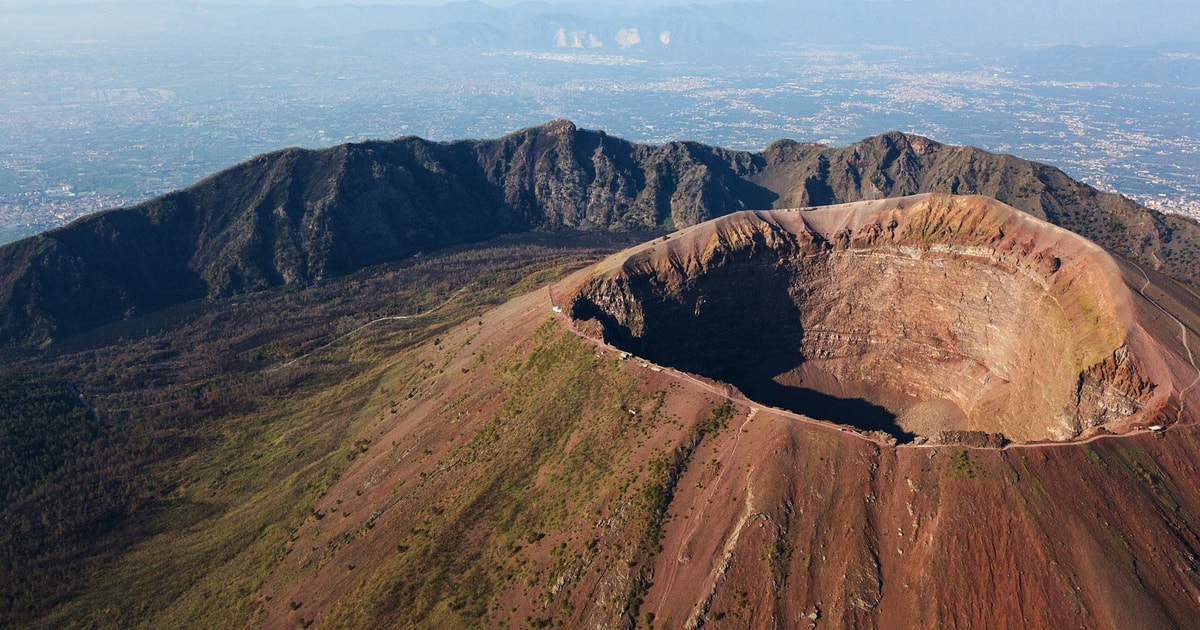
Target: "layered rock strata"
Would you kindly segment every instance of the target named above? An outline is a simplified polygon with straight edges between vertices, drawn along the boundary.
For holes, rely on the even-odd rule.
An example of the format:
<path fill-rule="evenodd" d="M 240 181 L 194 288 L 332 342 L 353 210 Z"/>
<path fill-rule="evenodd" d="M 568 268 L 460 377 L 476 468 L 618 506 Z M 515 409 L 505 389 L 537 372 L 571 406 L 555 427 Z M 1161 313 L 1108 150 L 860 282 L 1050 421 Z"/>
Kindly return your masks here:
<path fill-rule="evenodd" d="M 607 341 L 654 362 L 728 382 L 756 401 L 822 419 L 889 433 L 903 441 L 952 440 L 963 431 L 999 434 L 1012 441 L 1067 440 L 1101 425 L 1165 422 L 1180 405 L 1171 403 L 1174 373 L 1187 369 L 1179 355 L 1145 342 L 1135 303 L 1146 301 L 1122 280 L 1125 264 L 1083 238 L 980 196 L 921 195 L 907 198 L 805 210 L 743 212 L 697 226 L 609 259 L 578 290 L 570 306 L 574 318 L 599 320 Z"/>

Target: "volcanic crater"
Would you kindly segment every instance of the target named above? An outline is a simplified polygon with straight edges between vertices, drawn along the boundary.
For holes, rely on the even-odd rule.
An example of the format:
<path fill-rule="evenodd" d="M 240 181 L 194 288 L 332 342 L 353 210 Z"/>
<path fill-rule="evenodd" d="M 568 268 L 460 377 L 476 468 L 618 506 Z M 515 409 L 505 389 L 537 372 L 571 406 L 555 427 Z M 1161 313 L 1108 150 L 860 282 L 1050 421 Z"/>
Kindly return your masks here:
<path fill-rule="evenodd" d="M 569 314 L 583 325 L 599 325 L 606 342 L 653 362 L 730 384 L 758 403 L 907 442 L 1002 444 L 1007 442 L 1064 441 L 1095 433 L 1173 421 L 1182 411 L 1173 374 L 1194 368 L 1166 348 L 1154 345 L 1137 320 L 1135 302 L 1145 301 L 1123 278 L 1132 271 L 1092 242 L 982 196 L 925 195 L 813 209 L 742 212 L 701 224 L 610 258 L 575 286 Z"/>

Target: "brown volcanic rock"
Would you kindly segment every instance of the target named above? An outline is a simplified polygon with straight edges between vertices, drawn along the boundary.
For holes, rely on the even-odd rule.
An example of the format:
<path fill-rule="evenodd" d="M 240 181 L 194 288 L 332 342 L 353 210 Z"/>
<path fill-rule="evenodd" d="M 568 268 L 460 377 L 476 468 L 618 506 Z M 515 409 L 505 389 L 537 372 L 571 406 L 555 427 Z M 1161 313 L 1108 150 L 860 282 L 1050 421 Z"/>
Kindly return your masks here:
<path fill-rule="evenodd" d="M 1167 424 L 1177 420 L 1184 400 L 1196 397 L 1190 352 L 1179 335 L 1182 323 L 1141 295 L 1126 279 L 1139 271 L 1084 239 L 985 197 L 923 196 L 806 210 L 737 213 L 612 258 L 578 289 L 571 306 L 575 317 L 600 320 L 607 340 L 650 360 L 733 383 L 755 400 L 821 418 L 890 432 L 901 438 L 936 437 L 948 430 L 999 433 L 1014 441 L 1067 440 L 1097 425 Z"/>
<path fill-rule="evenodd" d="M 1185 627 L 1200 615 L 1200 492 L 1195 483 L 1200 446 L 1195 420 L 1194 378 L 1178 326 L 1196 327 L 1194 297 L 1157 277 L 1138 283 L 1141 273 L 1076 237 L 981 198 L 924 197 L 856 207 L 735 215 L 639 248 L 489 313 L 381 366 L 379 390 L 362 408 L 360 440 L 371 439 L 299 529 L 262 589 L 261 627 L 514 627 L 654 627 L 658 628 Z M 770 294 L 780 276 L 801 295 L 849 295 L 812 277 L 792 286 L 800 255 L 804 264 L 857 283 L 853 262 L 872 271 L 863 301 L 818 310 L 839 321 L 870 307 L 871 287 L 898 273 L 912 297 L 893 296 L 901 307 L 864 338 L 845 331 L 817 338 L 829 371 L 850 369 L 846 348 L 876 367 L 897 360 L 885 335 L 898 326 L 915 340 L 933 331 L 902 308 L 925 301 L 924 319 L 939 322 L 936 292 L 914 281 L 936 268 L 945 295 L 968 281 L 990 287 L 991 310 L 963 309 L 987 317 L 993 346 L 972 345 L 981 328 L 966 326 L 941 340 L 946 350 L 904 356 L 911 383 L 941 383 L 959 404 L 1003 406 L 982 394 L 1009 368 L 1011 391 L 1024 387 L 1022 368 L 1059 381 L 1063 398 L 1016 399 L 1003 417 L 1016 424 L 1027 402 L 1056 413 L 1028 430 L 1048 430 L 1099 408 L 1120 416 L 1122 401 L 1141 405 L 1133 414 L 1104 426 L 1118 430 L 1152 419 L 1176 422 L 1162 433 L 1098 434 L 1084 441 L 997 446 L 995 436 L 968 430 L 944 437 L 951 445 L 896 446 L 749 401 L 734 389 L 632 357 L 579 335 L 551 308 L 574 295 L 624 309 L 642 333 L 657 334 L 661 308 L 641 288 L 706 298 L 680 307 L 708 343 L 755 332 L 737 320 L 758 324 L 788 305 L 803 315 L 812 304 Z M 723 328 L 700 326 L 720 296 L 701 289 L 738 287 Z M 938 380 L 966 367 L 966 353 L 976 351 L 975 391 Z M 1023 364 L 1031 355 L 1055 369 Z"/>

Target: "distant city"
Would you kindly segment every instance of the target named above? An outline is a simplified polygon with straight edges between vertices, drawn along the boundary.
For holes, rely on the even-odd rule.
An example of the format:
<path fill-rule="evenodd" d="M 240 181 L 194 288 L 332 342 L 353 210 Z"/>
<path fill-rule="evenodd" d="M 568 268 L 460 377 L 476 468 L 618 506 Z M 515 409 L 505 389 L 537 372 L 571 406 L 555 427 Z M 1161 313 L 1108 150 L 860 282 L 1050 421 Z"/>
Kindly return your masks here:
<path fill-rule="evenodd" d="M 1103 48 L 1073 46 L 1012 49 L 990 54 L 893 45 L 779 44 L 729 54 L 672 42 L 671 31 L 567 32 L 547 24 L 543 45 L 518 48 L 493 45 L 475 35 L 460 35 L 466 43 L 378 34 L 291 43 L 276 38 L 230 46 L 166 46 L 106 40 L 0 42 L 6 72 L 0 74 L 0 243 L 19 238 L 103 209 L 132 204 L 190 184 L 256 154 L 289 146 L 324 147 L 345 142 L 415 135 L 437 140 L 492 137 L 559 117 L 630 140 L 651 143 L 691 140 L 737 149 L 759 150 L 781 137 L 841 146 L 892 129 L 1045 162 L 1101 189 L 1120 192 L 1151 207 L 1200 219 L 1200 126 L 1195 105 L 1200 91 L 1200 47 L 1163 46 Z"/>

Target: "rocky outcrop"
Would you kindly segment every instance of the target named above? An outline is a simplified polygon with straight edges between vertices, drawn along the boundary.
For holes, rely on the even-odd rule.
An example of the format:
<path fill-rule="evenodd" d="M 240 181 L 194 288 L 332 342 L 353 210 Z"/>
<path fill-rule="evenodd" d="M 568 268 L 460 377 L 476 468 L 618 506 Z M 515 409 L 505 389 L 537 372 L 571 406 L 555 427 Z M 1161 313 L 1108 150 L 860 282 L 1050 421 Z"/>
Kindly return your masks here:
<path fill-rule="evenodd" d="M 1130 354 L 1128 347 L 1123 345 L 1115 350 L 1111 356 L 1093 365 L 1079 375 L 1075 404 L 1064 409 L 1064 417 L 1059 421 L 1072 433 L 1076 434 L 1089 428 L 1130 417 L 1138 412 L 1155 388 L 1155 384 L 1150 381 L 1141 366 Z"/>
<path fill-rule="evenodd" d="M 982 431 L 968 431 L 946 430 L 927 438 L 922 437 L 917 441 L 922 444 L 937 445 L 956 445 L 974 448 L 1001 448 L 1010 442 L 1002 433 L 989 433 Z"/>

